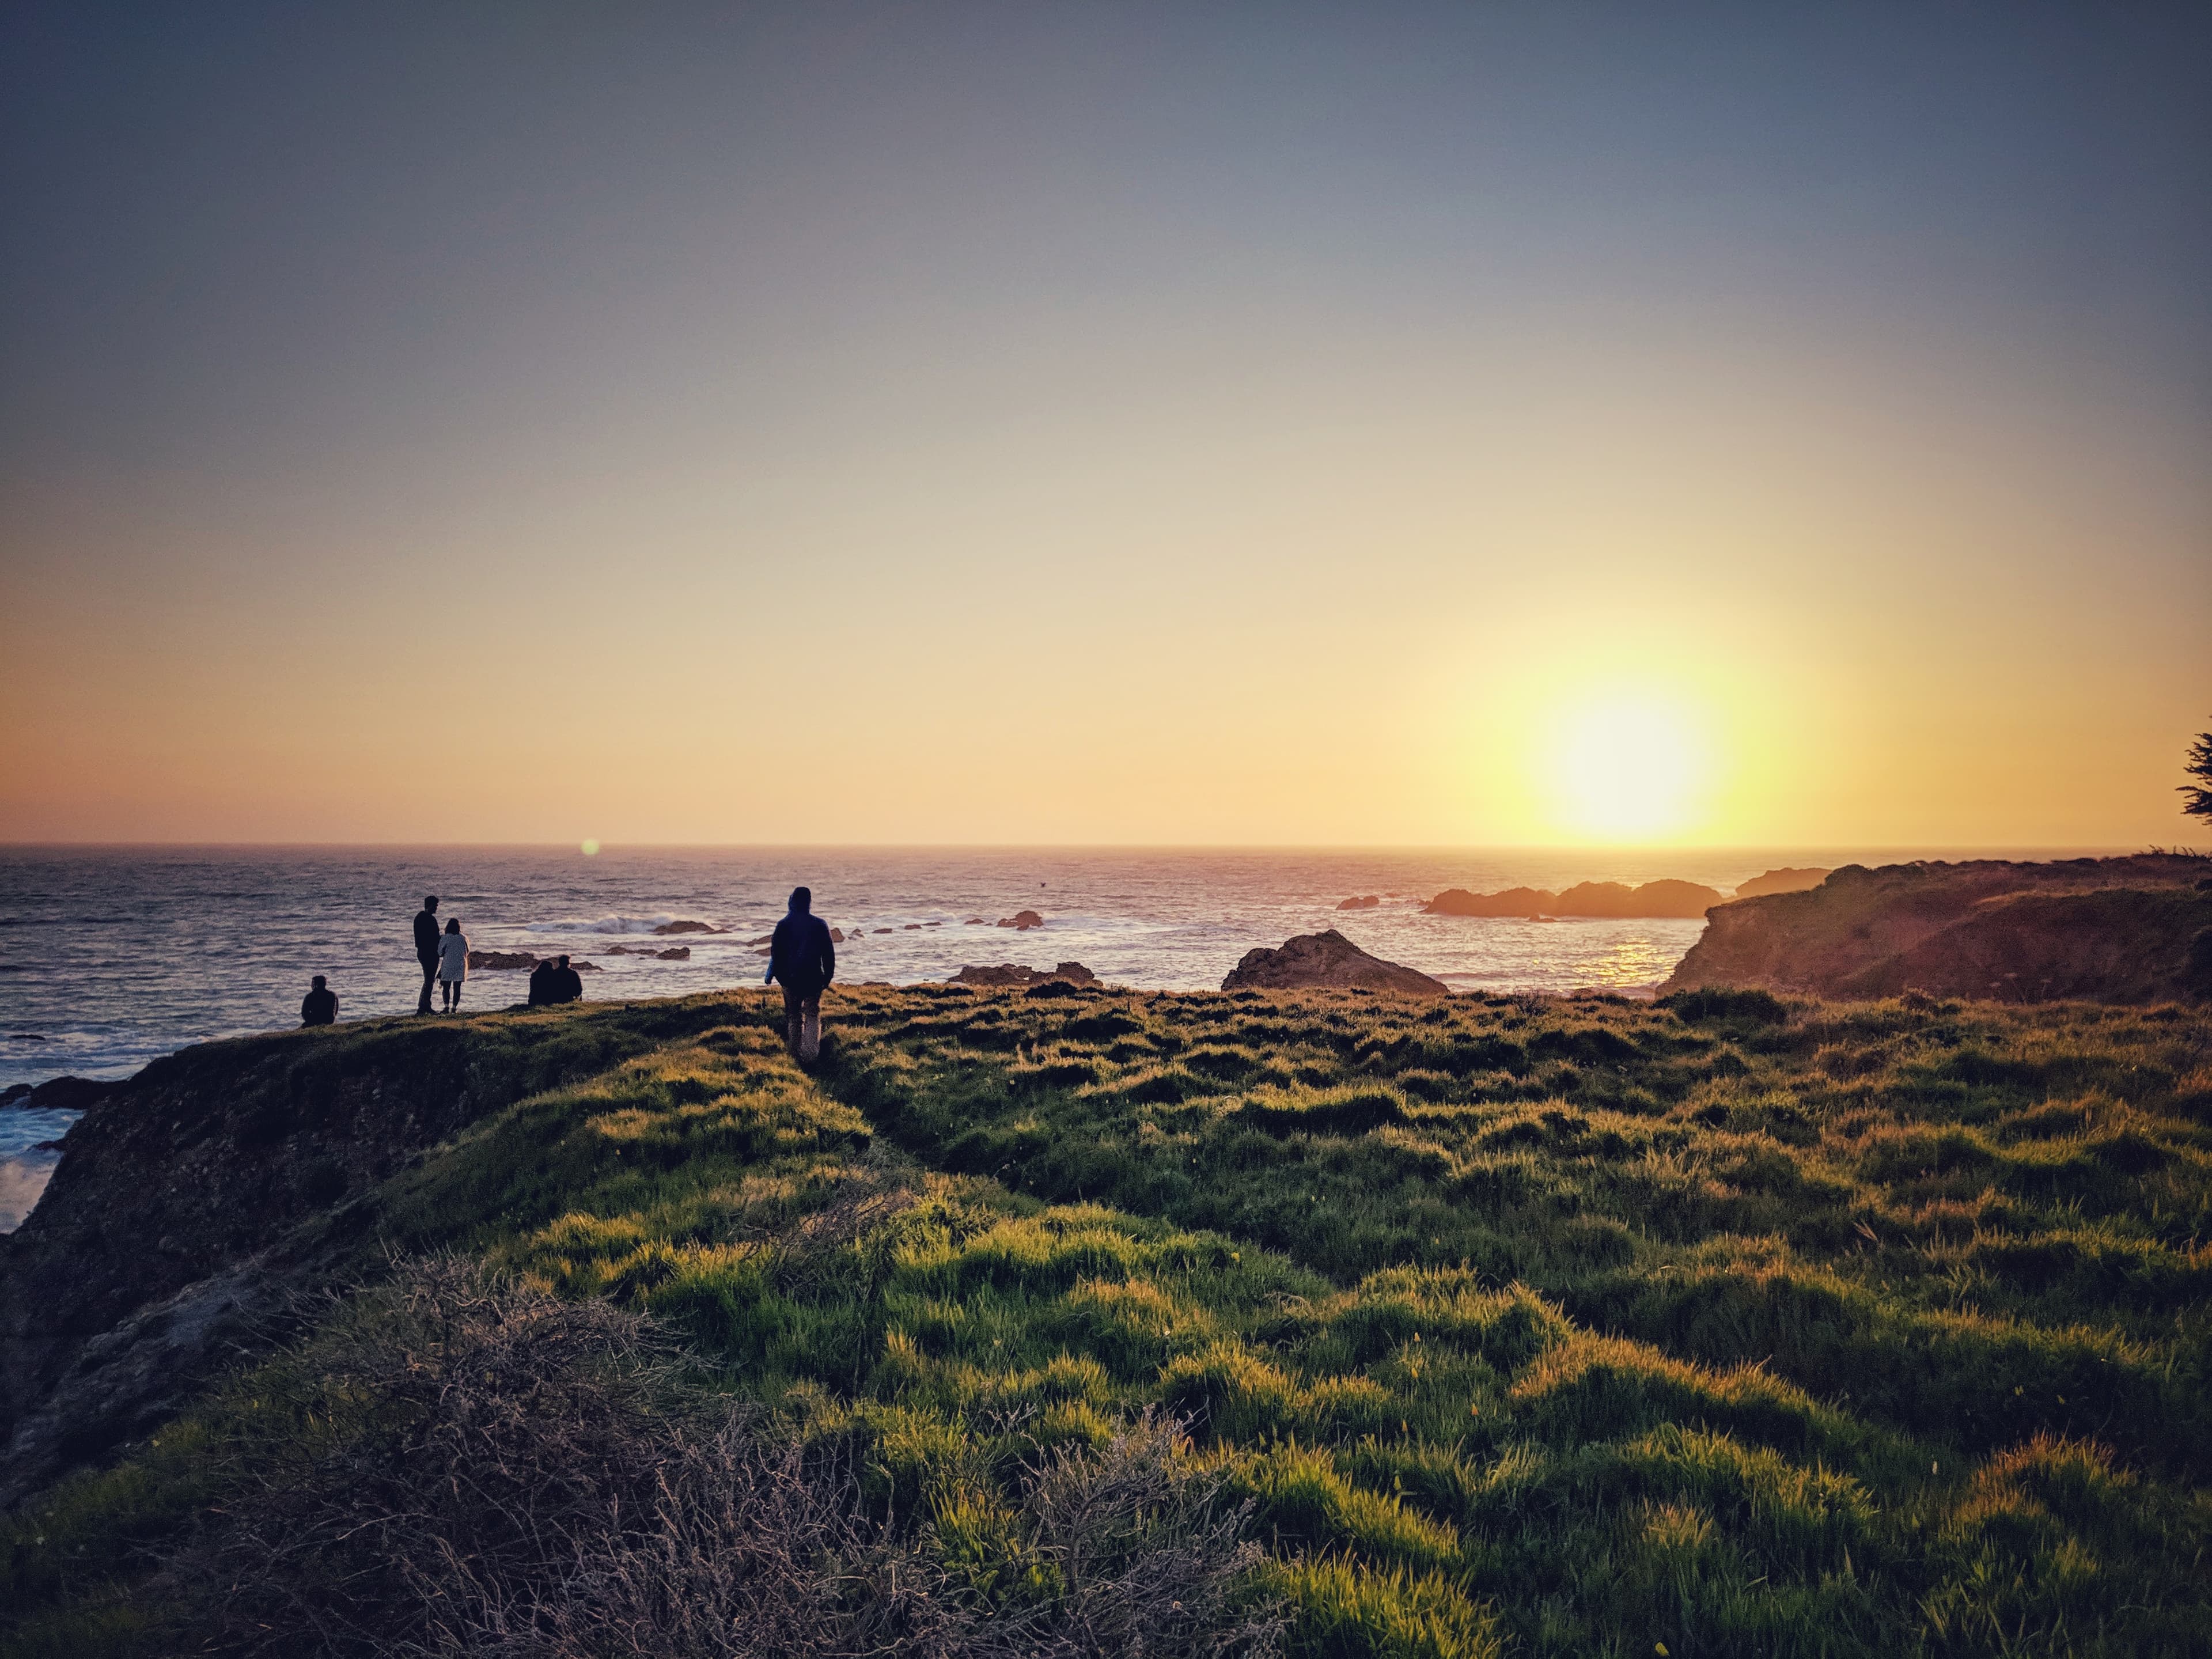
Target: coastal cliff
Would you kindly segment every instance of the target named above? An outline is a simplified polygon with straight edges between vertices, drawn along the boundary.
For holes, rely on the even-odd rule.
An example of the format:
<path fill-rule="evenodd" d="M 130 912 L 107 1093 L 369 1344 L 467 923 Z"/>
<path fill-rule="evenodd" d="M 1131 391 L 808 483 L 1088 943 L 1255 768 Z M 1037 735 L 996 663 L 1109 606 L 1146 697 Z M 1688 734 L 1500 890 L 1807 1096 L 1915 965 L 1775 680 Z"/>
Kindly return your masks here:
<path fill-rule="evenodd" d="M 1981 860 L 1838 868 L 1814 889 L 1739 900 L 1711 911 L 1705 931 L 1662 988 L 1662 994 L 1701 988 L 1754 988 L 1847 998 L 1881 997 L 1913 988 L 1936 994 L 2028 1002 L 2067 1000 L 2140 1003 L 2212 996 L 2212 858 L 2153 854 L 2123 858 L 2042 862 Z"/>
<path fill-rule="evenodd" d="M 1733 1618 L 1750 1653 L 1809 1650 L 1833 1613 L 1875 1653 L 1936 1650 L 1929 1609 L 2014 1631 L 2019 1583 L 2057 1585 L 2045 1624 L 2108 1632 L 2111 1652 L 2195 1652 L 2212 1607 L 2201 1572 L 2212 1416 L 2190 1326 L 2212 1271 L 2185 1219 L 2205 1209 L 2208 1011 L 1902 1000 L 1856 1006 L 1723 989 L 1664 1000 L 1379 995 L 1339 988 L 1146 994 L 1060 981 L 1041 987 L 841 988 L 816 1067 L 790 1059 L 772 990 L 288 1032 L 187 1049 L 94 1103 L 66 1140 L 56 1186 L 0 1255 L 16 1430 L 0 1462 L 0 1652 L 158 1659 L 181 1653 L 513 1652 L 516 1629 L 560 1635 L 534 1651 L 1006 1655 L 1081 1651 L 1108 1614 L 1160 1659 L 1266 1651 L 1240 1618 L 1343 1659 L 1527 1650 L 1689 1652 Z M 1752 1577 L 1676 1579 L 1680 1516 Z"/>
<path fill-rule="evenodd" d="M 0 1510 L 69 1464 L 91 1459 L 172 1414 L 295 1290 L 373 1246 L 379 1184 L 486 1112 L 650 1048 L 657 1019 L 603 1018 L 554 1025 L 546 1015 L 453 1024 L 405 1018 L 206 1043 L 163 1059 L 91 1098 L 44 1194 L 21 1227 L 0 1241 Z M 67 1410 L 46 1409 L 66 1376 Z"/>

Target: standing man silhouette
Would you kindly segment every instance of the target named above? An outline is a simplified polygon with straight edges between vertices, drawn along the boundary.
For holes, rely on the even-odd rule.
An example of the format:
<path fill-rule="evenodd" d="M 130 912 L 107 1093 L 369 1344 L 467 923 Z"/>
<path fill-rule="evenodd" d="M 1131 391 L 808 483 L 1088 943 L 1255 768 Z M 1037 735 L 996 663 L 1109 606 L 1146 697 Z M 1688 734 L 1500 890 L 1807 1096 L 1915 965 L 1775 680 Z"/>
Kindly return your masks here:
<path fill-rule="evenodd" d="M 787 1046 L 802 1065 L 811 1065 L 819 1054 L 821 994 L 835 976 L 835 951 L 827 925 L 811 913 L 811 890 L 801 885 L 792 892 L 787 914 L 775 927 L 767 978 L 780 982 L 783 988 Z"/>
<path fill-rule="evenodd" d="M 440 899 L 434 895 L 425 897 L 422 908 L 414 918 L 413 929 L 416 951 L 423 975 L 417 1012 L 426 1014 L 432 1012 L 432 989 L 439 971 L 441 929 L 436 913 Z"/>

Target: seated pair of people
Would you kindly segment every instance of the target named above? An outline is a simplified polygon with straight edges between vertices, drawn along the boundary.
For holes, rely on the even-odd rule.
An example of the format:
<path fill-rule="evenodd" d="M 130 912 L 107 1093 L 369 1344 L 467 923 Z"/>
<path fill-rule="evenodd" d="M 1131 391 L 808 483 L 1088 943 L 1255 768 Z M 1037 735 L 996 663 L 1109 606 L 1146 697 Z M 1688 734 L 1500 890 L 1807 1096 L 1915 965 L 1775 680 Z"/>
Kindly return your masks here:
<path fill-rule="evenodd" d="M 564 954 L 539 963 L 532 969 L 529 980 L 528 1006 L 556 1006 L 581 999 L 582 990 L 580 976 L 570 965 L 570 957 Z"/>

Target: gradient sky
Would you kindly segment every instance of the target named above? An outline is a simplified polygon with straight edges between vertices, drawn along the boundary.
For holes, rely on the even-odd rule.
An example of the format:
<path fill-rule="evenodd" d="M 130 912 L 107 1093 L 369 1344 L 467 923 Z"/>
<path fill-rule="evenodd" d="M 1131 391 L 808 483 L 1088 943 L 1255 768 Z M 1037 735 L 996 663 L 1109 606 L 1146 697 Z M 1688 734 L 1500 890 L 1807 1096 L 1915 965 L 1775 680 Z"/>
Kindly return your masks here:
<path fill-rule="evenodd" d="M 2212 6 L 1541 5 L 11 6 L 0 15 L 0 839 L 811 842 L 2121 845 L 2190 840 L 2172 787 L 2212 685 Z"/>

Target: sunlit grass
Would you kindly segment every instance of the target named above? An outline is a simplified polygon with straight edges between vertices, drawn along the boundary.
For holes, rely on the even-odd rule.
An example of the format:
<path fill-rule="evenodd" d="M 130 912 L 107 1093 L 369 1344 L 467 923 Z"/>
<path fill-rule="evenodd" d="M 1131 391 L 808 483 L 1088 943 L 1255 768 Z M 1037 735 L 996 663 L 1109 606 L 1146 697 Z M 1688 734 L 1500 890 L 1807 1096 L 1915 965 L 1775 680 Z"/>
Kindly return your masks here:
<path fill-rule="evenodd" d="M 1760 994 L 1703 994 L 1658 1007 L 1607 1000 L 861 991 L 836 1004 L 821 1069 L 802 1076 L 776 1048 L 767 1000 L 741 996 L 664 1004 L 653 1046 L 492 1117 L 387 1188 L 384 1215 L 399 1248 L 459 1246 L 569 1297 L 602 1297 L 670 1322 L 702 1356 L 702 1382 L 769 1406 L 810 1445 L 853 1459 L 865 1504 L 945 1541 L 981 1584 L 1021 1581 L 1014 1516 L 1035 1460 L 1049 1448 L 1098 1447 L 1147 1407 L 1188 1419 L 1190 1457 L 1222 1474 L 1271 1563 L 1249 1588 L 1287 1604 L 1291 1650 L 1320 1654 L 2185 1653 L 2203 1651 L 2212 1449 L 2205 1289 L 2212 1279 L 2212 1021 L 2179 1009 L 1787 1004 Z M 152 1448 L 114 1474 L 69 1488 L 8 1536 L 9 1587 L 42 1626 L 130 1652 L 137 1592 L 121 1539 L 155 1540 L 202 1497 L 200 1465 Z M 234 1401 L 176 1432 L 221 1439 Z M 617 1019 L 583 1008 L 552 1029 Z"/>

